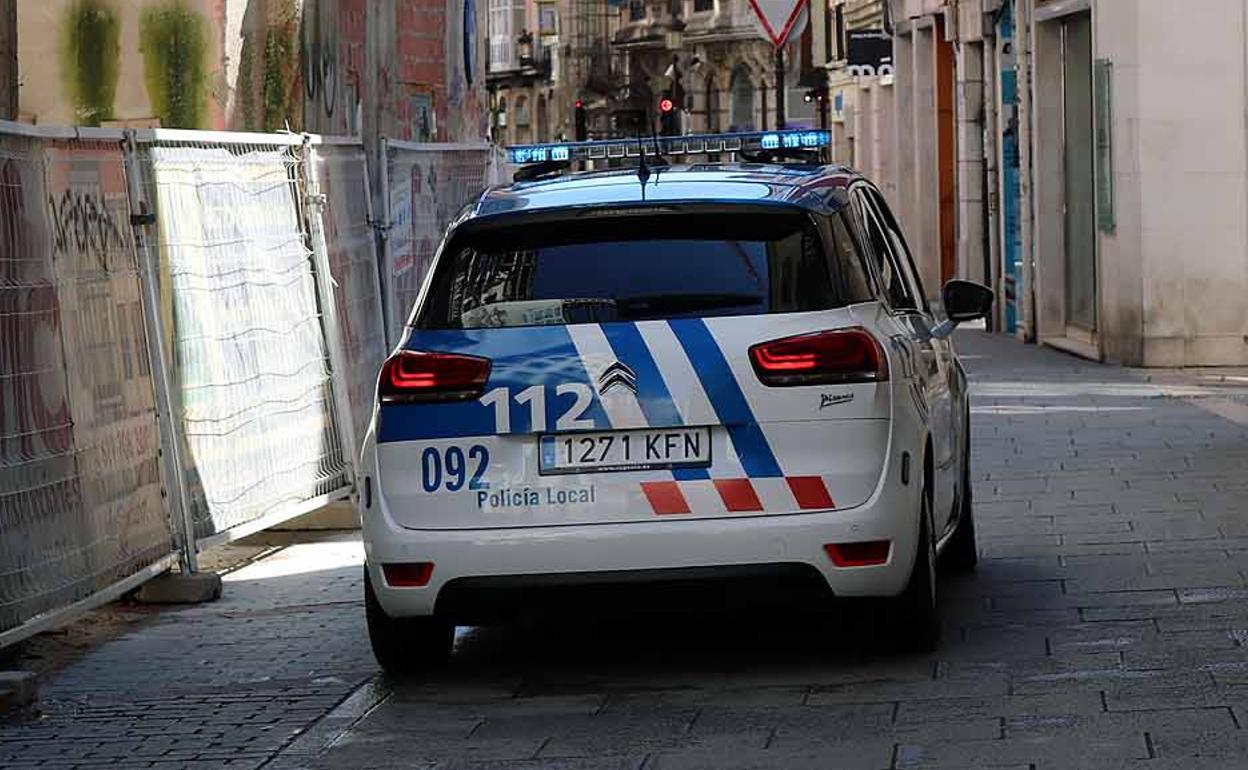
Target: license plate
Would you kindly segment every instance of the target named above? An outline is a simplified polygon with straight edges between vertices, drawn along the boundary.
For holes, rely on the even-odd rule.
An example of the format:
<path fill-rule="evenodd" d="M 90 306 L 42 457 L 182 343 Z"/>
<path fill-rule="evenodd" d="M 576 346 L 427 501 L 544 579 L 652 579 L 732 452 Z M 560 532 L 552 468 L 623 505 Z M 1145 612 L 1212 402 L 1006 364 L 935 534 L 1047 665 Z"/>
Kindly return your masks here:
<path fill-rule="evenodd" d="M 711 461 L 710 428 L 693 428 L 651 429 L 594 433 L 549 434 L 540 436 L 540 473 L 545 474 L 632 471 L 708 466 Z"/>

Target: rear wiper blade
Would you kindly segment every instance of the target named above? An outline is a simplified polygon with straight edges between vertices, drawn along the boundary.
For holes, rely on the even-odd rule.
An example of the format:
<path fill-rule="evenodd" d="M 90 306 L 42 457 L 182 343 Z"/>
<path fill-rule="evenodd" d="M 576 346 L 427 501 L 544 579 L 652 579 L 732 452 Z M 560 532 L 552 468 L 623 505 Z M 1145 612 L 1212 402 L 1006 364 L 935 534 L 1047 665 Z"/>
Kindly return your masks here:
<path fill-rule="evenodd" d="M 677 312 L 704 309 L 718 309 L 763 304 L 764 298 L 760 295 L 741 293 L 666 293 L 662 294 L 640 295 L 616 299 L 617 307 L 629 314 L 648 311 L 657 312 Z"/>

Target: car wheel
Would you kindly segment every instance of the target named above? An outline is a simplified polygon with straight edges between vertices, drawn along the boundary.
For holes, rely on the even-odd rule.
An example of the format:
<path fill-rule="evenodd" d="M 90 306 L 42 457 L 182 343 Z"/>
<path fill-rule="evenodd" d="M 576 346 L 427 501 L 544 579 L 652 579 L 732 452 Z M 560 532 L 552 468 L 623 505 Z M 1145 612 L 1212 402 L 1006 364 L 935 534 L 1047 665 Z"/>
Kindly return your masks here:
<path fill-rule="evenodd" d="M 953 571 L 959 573 L 968 573 L 974 570 L 978 560 L 975 527 L 973 517 L 973 495 L 971 479 L 969 447 L 966 454 L 959 498 L 959 513 L 957 527 L 942 555 L 942 563 Z"/>
<path fill-rule="evenodd" d="M 922 494 L 919 541 L 910 578 L 903 592 L 897 600 L 895 633 L 898 644 L 904 649 L 917 652 L 928 652 L 938 648 L 941 626 L 937 598 L 936 555 L 932 524 L 931 505 L 929 492 L 926 488 Z"/>
<path fill-rule="evenodd" d="M 431 617 L 395 618 L 387 615 L 376 598 L 368 571 L 365 566 L 365 610 L 368 633 L 374 655 L 383 670 L 391 676 L 404 677 L 431 671 L 445 665 L 449 659 L 454 637 L 454 626 L 443 620 Z"/>

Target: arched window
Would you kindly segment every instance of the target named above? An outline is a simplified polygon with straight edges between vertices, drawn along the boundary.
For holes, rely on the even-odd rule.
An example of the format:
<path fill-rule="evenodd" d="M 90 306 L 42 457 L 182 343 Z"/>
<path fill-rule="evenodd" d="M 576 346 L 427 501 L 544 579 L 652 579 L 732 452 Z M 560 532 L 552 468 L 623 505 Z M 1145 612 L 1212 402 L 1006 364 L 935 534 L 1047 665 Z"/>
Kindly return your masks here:
<path fill-rule="evenodd" d="M 523 93 L 516 96 L 515 103 L 515 124 L 520 127 L 528 127 L 530 124 L 530 117 L 528 97 Z"/>
<path fill-rule="evenodd" d="M 730 84 L 731 100 L 731 110 L 729 131 L 753 131 L 755 126 L 755 113 L 754 86 L 751 80 L 749 70 L 742 64 L 737 64 L 732 71 Z"/>
<path fill-rule="evenodd" d="M 713 75 L 707 77 L 705 97 L 706 121 L 706 129 L 708 133 L 719 132 L 721 124 L 720 105 L 720 98 L 718 86 Z"/>
<path fill-rule="evenodd" d="M 528 97 L 522 93 L 515 97 L 514 114 L 514 135 L 516 143 L 532 143 L 532 138 L 529 102 Z"/>

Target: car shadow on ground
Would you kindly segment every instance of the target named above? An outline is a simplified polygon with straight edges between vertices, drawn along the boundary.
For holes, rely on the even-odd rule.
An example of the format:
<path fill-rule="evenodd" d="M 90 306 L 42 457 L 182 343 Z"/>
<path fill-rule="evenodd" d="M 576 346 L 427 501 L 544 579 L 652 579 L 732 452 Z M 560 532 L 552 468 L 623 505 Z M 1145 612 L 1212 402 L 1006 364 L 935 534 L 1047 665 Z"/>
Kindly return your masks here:
<path fill-rule="evenodd" d="M 438 673 L 406 681 L 391 681 L 396 695 L 454 697 L 456 691 L 476 697 L 532 697 L 610 692 L 614 690 L 768 686 L 826 681 L 850 681 L 863 676 L 924 680 L 938 676 L 941 662 L 963 658 L 958 649 L 973 635 L 967 662 L 979 659 L 973 651 L 992 647 L 1018 631 L 1008 616 L 1009 597 L 1029 586 L 1060 586 L 1060 576 L 1031 563 L 992 565 L 977 575 L 940 575 L 944 628 L 941 648 L 931 653 L 911 652 L 888 624 L 894 607 L 885 601 L 838 602 L 831 611 L 819 614 L 762 610 L 611 617 L 567 617 L 497 625 L 459 627 L 450 664 Z"/>

